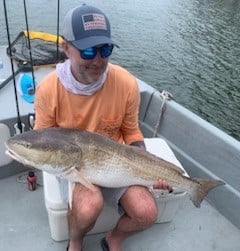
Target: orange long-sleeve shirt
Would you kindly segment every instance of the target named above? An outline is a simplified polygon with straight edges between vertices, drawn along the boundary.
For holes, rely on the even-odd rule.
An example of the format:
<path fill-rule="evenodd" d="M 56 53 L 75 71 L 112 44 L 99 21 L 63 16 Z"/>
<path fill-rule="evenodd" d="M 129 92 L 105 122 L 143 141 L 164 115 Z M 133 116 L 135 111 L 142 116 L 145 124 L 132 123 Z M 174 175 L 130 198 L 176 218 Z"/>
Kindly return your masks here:
<path fill-rule="evenodd" d="M 143 137 L 138 125 L 138 112 L 140 97 L 137 83 L 135 77 L 121 67 L 109 63 L 109 70 L 103 87 L 94 94 L 89 96 L 73 94 L 65 89 L 54 71 L 47 76 L 37 87 L 35 102 L 35 112 L 36 114 L 35 129 L 51 127 L 59 127 L 76 128 L 99 133 L 109 137 L 119 142 L 129 144 L 136 141 L 142 141 Z"/>

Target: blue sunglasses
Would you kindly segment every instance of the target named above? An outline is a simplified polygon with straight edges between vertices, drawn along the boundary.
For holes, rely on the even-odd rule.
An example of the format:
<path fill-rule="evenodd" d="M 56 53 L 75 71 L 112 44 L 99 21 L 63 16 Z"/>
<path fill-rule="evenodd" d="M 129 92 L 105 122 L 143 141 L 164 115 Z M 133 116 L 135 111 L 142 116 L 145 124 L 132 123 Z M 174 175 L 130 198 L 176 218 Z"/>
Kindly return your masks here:
<path fill-rule="evenodd" d="M 80 53 L 82 59 L 89 60 L 94 59 L 96 57 L 98 50 L 100 53 L 101 58 L 105 58 L 109 57 L 112 53 L 112 52 L 114 45 L 110 44 L 106 44 L 100 47 L 93 47 L 87 48 L 83 50 L 78 50 Z M 71 42 L 69 43 L 77 49 Z"/>

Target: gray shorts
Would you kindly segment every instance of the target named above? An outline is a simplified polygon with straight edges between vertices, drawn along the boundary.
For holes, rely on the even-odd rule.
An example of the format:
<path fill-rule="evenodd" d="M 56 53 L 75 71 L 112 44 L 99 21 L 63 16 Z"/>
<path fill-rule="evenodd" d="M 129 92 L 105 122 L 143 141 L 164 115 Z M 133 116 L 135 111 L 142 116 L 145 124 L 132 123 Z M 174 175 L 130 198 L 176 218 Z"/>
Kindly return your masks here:
<path fill-rule="evenodd" d="M 104 200 L 109 206 L 113 207 L 117 210 L 118 210 L 120 214 L 124 211 L 121 210 L 123 210 L 121 206 L 120 205 L 119 201 L 122 196 L 127 189 L 127 187 L 115 188 L 110 188 L 100 187 Z M 69 202 L 68 195 L 68 182 L 67 180 L 56 177 L 58 181 L 61 197 L 64 203 L 68 203 Z"/>

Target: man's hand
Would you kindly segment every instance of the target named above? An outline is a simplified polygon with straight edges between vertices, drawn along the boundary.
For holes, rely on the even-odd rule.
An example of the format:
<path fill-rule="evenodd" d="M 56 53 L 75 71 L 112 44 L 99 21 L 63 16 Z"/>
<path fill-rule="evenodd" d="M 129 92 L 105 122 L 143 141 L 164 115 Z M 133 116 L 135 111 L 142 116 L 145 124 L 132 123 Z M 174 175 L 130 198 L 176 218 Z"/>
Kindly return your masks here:
<path fill-rule="evenodd" d="M 156 189 L 158 189 L 169 190 L 169 192 L 173 192 L 173 187 L 164 180 L 162 179 L 157 180 L 153 185 L 153 188 Z"/>

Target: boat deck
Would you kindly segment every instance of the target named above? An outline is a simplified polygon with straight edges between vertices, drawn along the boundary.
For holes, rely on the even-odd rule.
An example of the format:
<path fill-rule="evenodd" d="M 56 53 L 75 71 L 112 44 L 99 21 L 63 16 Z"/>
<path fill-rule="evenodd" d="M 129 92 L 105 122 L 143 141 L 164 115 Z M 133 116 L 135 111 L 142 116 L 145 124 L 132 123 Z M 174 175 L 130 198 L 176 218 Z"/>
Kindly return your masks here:
<path fill-rule="evenodd" d="M 155 224 L 150 228 L 144 232 L 138 233 L 124 242 L 123 251 L 155 251 L 159 250 L 172 251 L 192 251 L 194 246 L 194 251 L 233 251 L 240 250 L 240 230 L 231 223 L 209 204 L 204 200 L 200 209 L 196 209 L 186 196 L 179 208 L 179 209 L 172 222 L 163 224 Z M 0 210 L 1 211 L 0 218 L 1 225 L 0 230 L 0 244 L 1 250 L 13 251 L 15 250 L 22 251 L 35 249 L 33 251 L 58 251 L 66 249 L 67 241 L 56 242 L 51 239 L 48 223 L 47 212 L 45 208 L 43 194 L 43 187 L 39 186 L 35 191 L 28 191 L 27 185 L 18 181 L 19 175 L 14 175 L 0 180 L 0 199 L 1 203 Z M 100 250 L 100 240 L 104 234 L 95 234 L 87 236 L 84 240 L 84 249 L 89 251 Z M 41 183 L 42 176 L 40 172 L 37 174 L 39 183 Z M 23 175 L 21 179 L 25 180 Z"/>

